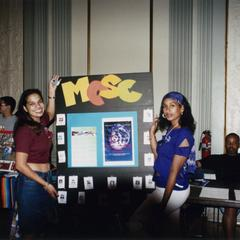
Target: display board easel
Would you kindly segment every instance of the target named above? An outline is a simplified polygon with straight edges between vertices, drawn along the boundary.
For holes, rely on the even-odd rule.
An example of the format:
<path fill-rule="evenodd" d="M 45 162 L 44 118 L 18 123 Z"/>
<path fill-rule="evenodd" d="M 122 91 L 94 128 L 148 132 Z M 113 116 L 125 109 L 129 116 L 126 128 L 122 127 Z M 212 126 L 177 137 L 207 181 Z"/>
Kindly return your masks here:
<path fill-rule="evenodd" d="M 152 177 L 153 171 L 152 167 L 154 162 L 149 143 L 149 128 L 153 119 L 153 82 L 151 73 L 127 73 L 125 74 L 113 74 L 63 77 L 56 93 L 56 138 L 57 160 L 58 177 L 57 178 L 57 187 L 59 195 L 58 200 L 59 205 L 63 206 L 77 206 L 85 208 L 88 206 L 94 207 L 105 206 L 116 208 L 120 205 L 131 205 L 132 201 L 136 201 L 136 196 L 152 191 L 155 187 Z"/>

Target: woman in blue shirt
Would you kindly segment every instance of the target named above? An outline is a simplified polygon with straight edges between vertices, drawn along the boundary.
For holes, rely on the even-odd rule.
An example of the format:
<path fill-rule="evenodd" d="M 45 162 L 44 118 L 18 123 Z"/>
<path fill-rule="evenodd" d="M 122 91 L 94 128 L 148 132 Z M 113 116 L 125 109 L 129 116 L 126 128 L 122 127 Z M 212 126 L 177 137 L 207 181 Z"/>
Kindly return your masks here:
<path fill-rule="evenodd" d="M 167 228 L 170 227 L 171 231 L 168 231 L 169 235 L 176 229 L 178 231 L 179 223 L 180 209 L 188 197 L 190 192 L 190 189 L 188 181 L 187 162 L 192 150 L 194 149 L 194 140 L 193 135 L 195 128 L 195 124 L 190 105 L 185 96 L 178 92 L 170 92 L 163 96 L 159 117 L 155 118 L 149 131 L 150 135 L 150 146 L 155 158 L 154 169 L 154 175 L 153 179 L 156 185 L 156 189 L 151 193 L 130 219 L 130 230 L 135 232 L 141 230 L 141 231 L 149 225 L 158 224 L 158 220 L 163 222 L 161 218 L 164 216 L 164 223 L 167 223 Z M 165 134 L 160 141 L 157 141 L 156 134 L 158 130 L 165 132 Z M 157 206 L 156 210 L 158 211 L 157 217 L 154 222 L 150 222 L 153 220 L 153 205 Z M 166 226 L 159 225 L 160 231 L 166 229 Z"/>

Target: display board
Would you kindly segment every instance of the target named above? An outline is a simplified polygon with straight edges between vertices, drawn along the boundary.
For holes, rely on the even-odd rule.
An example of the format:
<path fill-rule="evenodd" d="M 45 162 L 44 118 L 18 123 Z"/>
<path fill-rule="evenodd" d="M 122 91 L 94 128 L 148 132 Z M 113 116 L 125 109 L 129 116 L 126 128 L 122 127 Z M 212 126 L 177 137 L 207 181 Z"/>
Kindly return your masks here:
<path fill-rule="evenodd" d="M 154 159 L 150 149 L 149 136 L 149 128 L 153 119 L 153 82 L 151 73 L 128 73 L 126 74 L 114 74 L 61 77 L 61 82 L 57 89 L 56 96 L 56 141 L 58 177 L 57 175 L 58 203 L 64 205 L 97 205 L 106 204 L 111 194 L 117 194 L 118 201 L 123 203 L 131 201 L 131 193 L 138 191 L 144 192 L 156 188 L 152 180 L 153 166 Z"/>

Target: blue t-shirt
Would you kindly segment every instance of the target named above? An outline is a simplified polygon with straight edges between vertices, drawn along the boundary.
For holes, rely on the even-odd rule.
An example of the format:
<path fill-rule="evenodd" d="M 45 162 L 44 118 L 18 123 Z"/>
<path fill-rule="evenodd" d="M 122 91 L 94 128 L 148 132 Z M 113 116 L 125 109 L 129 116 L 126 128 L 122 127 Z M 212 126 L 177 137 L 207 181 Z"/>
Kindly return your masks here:
<path fill-rule="evenodd" d="M 192 132 L 187 128 L 176 128 L 168 131 L 164 137 L 158 142 L 157 147 L 157 152 L 158 156 L 154 163 L 154 167 L 155 173 L 153 179 L 158 187 L 166 187 L 167 182 L 174 155 L 178 155 L 186 157 L 185 163 L 178 173 L 174 190 L 184 190 L 189 186 L 188 178 L 187 159 L 188 159 L 192 149 L 194 146 L 194 140 Z M 179 147 L 185 138 L 188 142 L 190 146 L 184 147 Z"/>

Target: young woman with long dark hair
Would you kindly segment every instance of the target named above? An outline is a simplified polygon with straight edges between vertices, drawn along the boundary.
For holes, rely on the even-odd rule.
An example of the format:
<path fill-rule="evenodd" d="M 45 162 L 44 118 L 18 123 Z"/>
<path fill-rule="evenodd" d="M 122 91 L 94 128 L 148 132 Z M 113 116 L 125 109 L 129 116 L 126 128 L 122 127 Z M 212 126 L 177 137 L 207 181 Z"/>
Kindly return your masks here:
<path fill-rule="evenodd" d="M 130 219 L 129 224 L 131 232 L 140 231 L 144 232 L 147 226 L 159 225 L 160 231 L 161 232 L 168 230 L 167 234 L 172 235 L 173 231 L 179 227 L 179 223 L 180 209 L 189 196 L 190 190 L 188 179 L 187 160 L 189 157 L 194 146 L 194 140 L 193 136 L 195 129 L 195 124 L 190 105 L 185 96 L 178 92 L 168 92 L 163 98 L 161 103 L 160 114 L 154 120 L 149 131 L 150 137 L 150 146 L 155 159 L 154 168 L 154 174 L 153 179 L 156 185 L 156 189 L 151 193 Z M 158 130 L 165 132 L 165 134 L 160 141 L 157 141 L 156 134 Z"/>
<path fill-rule="evenodd" d="M 14 136 L 16 148 L 16 168 L 19 173 L 17 181 L 17 204 L 19 219 L 20 231 L 22 238 L 31 239 L 43 234 L 47 229 L 49 214 L 51 211 L 57 196 L 57 192 L 51 181 L 50 162 L 50 153 L 52 146 L 52 134 L 48 129 L 49 122 L 54 119 L 55 113 L 55 93 L 59 76 L 55 74 L 49 82 L 48 97 L 48 102 L 46 110 L 43 102 L 43 98 L 39 89 L 28 89 L 23 92 L 20 99 L 18 107 L 17 116 L 18 119 L 16 123 Z"/>

